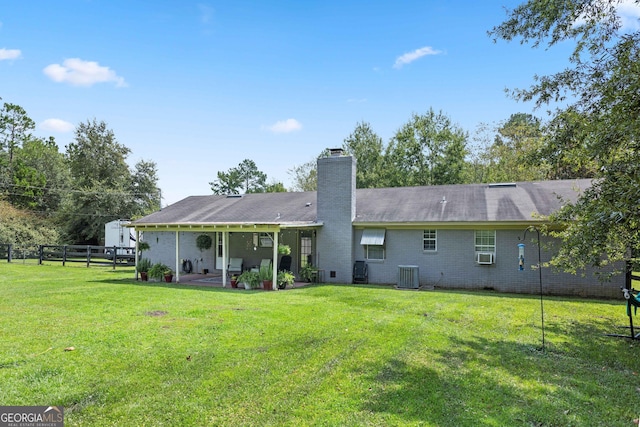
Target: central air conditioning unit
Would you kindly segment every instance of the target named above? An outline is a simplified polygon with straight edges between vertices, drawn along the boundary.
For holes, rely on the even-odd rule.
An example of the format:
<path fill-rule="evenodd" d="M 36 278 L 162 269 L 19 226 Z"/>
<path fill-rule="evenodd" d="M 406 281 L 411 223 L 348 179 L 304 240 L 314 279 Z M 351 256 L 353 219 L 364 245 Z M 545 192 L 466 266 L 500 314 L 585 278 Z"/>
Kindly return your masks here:
<path fill-rule="evenodd" d="M 494 254 L 492 253 L 477 253 L 477 257 L 476 261 L 478 264 L 485 265 L 489 265 L 494 263 Z"/>
<path fill-rule="evenodd" d="M 398 276 L 397 287 L 401 289 L 419 289 L 419 270 L 418 266 L 412 265 L 399 265 L 398 268 Z"/>

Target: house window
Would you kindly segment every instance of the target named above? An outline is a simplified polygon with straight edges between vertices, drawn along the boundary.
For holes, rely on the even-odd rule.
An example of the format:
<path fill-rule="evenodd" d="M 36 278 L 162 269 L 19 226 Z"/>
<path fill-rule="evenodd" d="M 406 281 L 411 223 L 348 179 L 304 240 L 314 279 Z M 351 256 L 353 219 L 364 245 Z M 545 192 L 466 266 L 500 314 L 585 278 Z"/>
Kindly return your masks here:
<path fill-rule="evenodd" d="M 363 232 L 360 243 L 365 247 L 365 252 L 367 260 L 385 260 L 385 250 L 384 246 L 386 229 L 365 229 Z"/>
<path fill-rule="evenodd" d="M 434 228 L 433 230 L 423 230 L 423 251 L 437 251 L 437 232 Z"/>
<path fill-rule="evenodd" d="M 259 246 L 261 247 L 272 248 L 273 246 L 273 238 L 270 233 L 263 232 L 259 234 Z"/>
<path fill-rule="evenodd" d="M 304 237 L 304 236 L 300 238 L 300 261 L 301 267 L 304 267 L 311 263 L 312 239 L 311 237 Z"/>
<path fill-rule="evenodd" d="M 367 245 L 365 246 L 366 250 L 366 258 L 369 260 L 384 260 L 385 258 L 385 251 L 384 246 L 380 245 Z"/>
<path fill-rule="evenodd" d="M 496 245 L 496 234 L 495 230 L 475 230 L 475 252 L 482 252 L 495 253 Z"/>

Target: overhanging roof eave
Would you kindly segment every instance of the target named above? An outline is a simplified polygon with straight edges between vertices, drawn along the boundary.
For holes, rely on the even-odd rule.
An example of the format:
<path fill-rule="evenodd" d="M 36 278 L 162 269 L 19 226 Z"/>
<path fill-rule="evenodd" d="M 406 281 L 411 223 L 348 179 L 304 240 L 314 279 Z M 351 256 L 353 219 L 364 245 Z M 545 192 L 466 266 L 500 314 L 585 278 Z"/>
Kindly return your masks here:
<path fill-rule="evenodd" d="M 323 222 L 294 222 L 290 223 L 282 223 L 281 226 L 282 229 L 301 228 L 318 228 L 323 226 Z"/>
<path fill-rule="evenodd" d="M 296 222 L 278 223 L 258 222 L 254 223 L 244 222 L 218 222 L 214 223 L 130 223 L 127 227 L 140 230 L 175 231 L 221 231 L 238 230 L 249 231 L 254 230 L 258 231 L 265 230 L 275 231 L 287 228 L 310 228 L 323 226 L 322 223 L 314 222 Z"/>
<path fill-rule="evenodd" d="M 498 221 L 407 221 L 353 221 L 352 225 L 357 228 L 424 228 L 428 227 L 441 228 L 475 228 L 479 227 L 512 228 L 526 227 L 550 223 L 543 219 L 532 219 L 530 220 Z"/>

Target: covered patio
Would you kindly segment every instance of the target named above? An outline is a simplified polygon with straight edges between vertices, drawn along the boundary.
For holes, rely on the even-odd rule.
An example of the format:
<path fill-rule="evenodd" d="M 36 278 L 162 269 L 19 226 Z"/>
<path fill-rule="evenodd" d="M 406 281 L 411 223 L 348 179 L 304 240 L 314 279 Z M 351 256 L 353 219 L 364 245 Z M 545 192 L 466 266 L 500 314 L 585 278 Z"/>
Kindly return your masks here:
<path fill-rule="evenodd" d="M 190 260 L 197 273 L 216 273 L 221 286 L 229 287 L 231 274 L 258 269 L 266 264 L 270 267 L 273 284 L 277 283 L 277 277 L 283 255 L 278 252 L 281 245 L 288 246 L 291 250 L 289 267 L 281 269 L 292 272 L 299 279 L 299 270 L 307 265 L 318 265 L 316 250 L 316 233 L 323 225 L 318 219 L 315 207 L 316 197 L 314 192 L 304 193 L 274 193 L 269 195 L 269 202 L 265 203 L 264 194 L 193 196 L 133 222 L 128 226 L 135 230 L 137 244 L 142 241 L 149 243 L 150 249 L 142 254 L 136 249 L 136 266 L 140 257 L 148 258 L 153 263 L 163 263 L 173 270 L 174 280 L 182 283 L 192 271 L 183 268 L 183 263 Z M 211 248 L 196 247 L 197 238 L 203 235 L 208 236 L 213 244 Z M 230 263 L 240 259 L 242 263 L 239 268 Z"/>
<path fill-rule="evenodd" d="M 281 265 L 282 255 L 278 249 L 283 246 L 290 250 L 294 264 L 285 269 L 295 274 L 304 265 L 314 263 L 313 254 L 315 232 L 308 228 L 282 228 L 278 226 L 228 226 L 220 227 L 216 225 L 200 226 L 168 226 L 135 226 L 136 234 L 136 246 L 143 241 L 151 241 L 150 257 L 136 248 L 135 262 L 137 266 L 140 258 L 147 257 L 154 262 L 163 262 L 173 270 L 175 282 L 184 281 L 184 275 L 192 272 L 184 269 L 183 262 L 195 258 L 193 262 L 196 273 L 215 272 L 224 286 L 229 286 L 231 274 L 238 274 L 243 271 L 260 269 L 261 261 L 268 260 L 274 284 Z M 194 240 L 203 234 L 211 237 L 213 247 L 203 251 L 194 250 Z M 198 265 L 198 256 L 203 261 L 202 255 L 210 261 L 202 272 L 202 265 Z M 234 267 L 232 261 L 242 261 L 240 269 Z M 162 252 L 155 250 L 156 243 L 163 246 Z M 287 239 L 282 239 L 283 234 Z"/>

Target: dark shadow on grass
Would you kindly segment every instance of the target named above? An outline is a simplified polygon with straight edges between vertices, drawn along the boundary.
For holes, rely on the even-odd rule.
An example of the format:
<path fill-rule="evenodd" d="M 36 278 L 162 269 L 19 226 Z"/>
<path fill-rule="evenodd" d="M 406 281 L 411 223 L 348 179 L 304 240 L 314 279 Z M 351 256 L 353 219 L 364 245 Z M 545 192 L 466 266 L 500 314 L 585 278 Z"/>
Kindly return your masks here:
<path fill-rule="evenodd" d="M 305 283 L 304 286 L 289 287 L 285 291 L 300 291 L 308 289 L 333 287 L 340 288 L 352 288 L 414 293 L 435 293 L 459 295 L 466 297 L 480 296 L 497 298 L 526 299 L 539 304 L 540 296 L 532 294 L 506 293 L 490 290 L 451 289 L 419 290 L 399 290 L 394 285 L 372 284 L 346 284 L 324 283 Z M 131 279 L 103 279 L 90 281 L 96 283 L 104 283 L 133 285 L 137 286 L 160 287 L 175 289 L 181 289 L 198 290 L 210 292 L 245 292 L 243 289 L 225 288 L 191 282 L 183 283 L 173 283 L 145 281 Z M 584 301 L 593 304 L 616 305 L 626 307 L 624 299 L 597 299 L 574 296 L 543 296 L 543 301 L 573 302 Z M 246 292 L 246 294 L 259 294 L 266 291 L 259 289 Z"/>
<path fill-rule="evenodd" d="M 284 290 L 272 291 L 266 291 L 262 289 L 246 290 L 246 289 L 216 286 L 191 282 L 184 283 L 180 282 L 173 282 L 169 283 L 165 282 L 144 281 L 132 279 L 101 279 L 99 280 L 89 280 L 90 283 L 99 283 L 123 286 L 122 285 L 139 287 L 160 288 L 205 292 L 224 293 L 231 293 L 246 296 L 266 295 L 275 292 L 287 292 L 298 291 L 309 288 L 320 285 L 308 285 L 300 287 L 288 288 Z"/>
<path fill-rule="evenodd" d="M 458 294 L 468 296 L 481 296 L 499 298 L 521 299 L 525 299 L 537 301 L 538 305 L 540 302 L 540 295 L 533 294 L 511 293 L 502 292 L 491 290 L 472 290 L 450 289 L 437 289 L 428 292 L 437 292 L 447 294 Z M 577 296 L 543 295 L 543 302 L 551 301 L 566 302 L 571 302 L 584 301 L 593 304 L 616 305 L 620 303 L 624 303 L 623 299 L 590 298 Z"/>
<path fill-rule="evenodd" d="M 575 425 L 625 425 L 634 417 L 633 409 L 624 404 L 625 397 L 637 395 L 635 374 L 640 368 L 640 363 L 626 340 L 605 339 L 600 333 L 605 326 L 575 322 L 567 325 L 551 325 L 550 330 L 554 333 L 572 338 L 558 346 L 552 345 L 544 351 L 532 344 L 500 340 L 496 341 L 471 335 L 467 338 L 451 337 L 447 349 L 439 351 L 414 347 L 380 365 L 363 366 L 359 373 L 377 385 L 363 398 L 362 411 L 392 414 L 408 424 L 471 426 L 486 425 L 525 425 L 530 426 Z"/>
<path fill-rule="evenodd" d="M 170 283 L 164 282 L 142 281 L 131 279 L 102 279 L 100 280 L 93 280 L 87 281 L 93 283 L 99 283 L 115 285 L 122 285 L 139 287 L 160 288 L 195 291 L 208 292 L 236 292 L 242 294 L 241 290 L 230 288 L 217 287 L 204 285 L 176 283 L 174 282 Z M 256 291 L 245 291 L 245 295 L 260 293 Z"/>
<path fill-rule="evenodd" d="M 320 287 L 330 287 L 366 289 L 385 291 L 401 292 L 409 294 L 414 293 L 418 294 L 433 293 L 460 295 L 466 297 L 475 297 L 480 296 L 487 297 L 531 300 L 535 303 L 540 304 L 540 295 L 519 293 L 511 293 L 482 289 L 450 289 L 446 288 L 426 289 L 413 290 L 399 289 L 394 285 L 386 284 L 345 284 L 321 283 L 313 286 Z M 573 302 L 580 301 L 584 301 L 593 304 L 615 305 L 620 304 L 624 305 L 625 301 L 622 297 L 619 299 L 597 298 L 574 296 L 552 295 L 543 295 L 543 301 Z"/>

